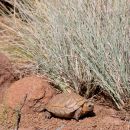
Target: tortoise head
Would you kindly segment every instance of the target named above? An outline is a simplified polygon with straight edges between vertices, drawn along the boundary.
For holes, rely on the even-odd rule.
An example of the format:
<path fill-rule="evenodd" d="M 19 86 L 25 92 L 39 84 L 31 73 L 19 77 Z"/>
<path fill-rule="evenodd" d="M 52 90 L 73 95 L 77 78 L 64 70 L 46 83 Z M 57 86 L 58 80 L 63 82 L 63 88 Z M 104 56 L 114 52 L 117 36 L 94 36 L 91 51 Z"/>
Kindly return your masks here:
<path fill-rule="evenodd" d="M 92 112 L 94 108 L 94 104 L 90 101 L 89 102 L 85 102 L 83 105 L 82 111 L 83 113 Z"/>

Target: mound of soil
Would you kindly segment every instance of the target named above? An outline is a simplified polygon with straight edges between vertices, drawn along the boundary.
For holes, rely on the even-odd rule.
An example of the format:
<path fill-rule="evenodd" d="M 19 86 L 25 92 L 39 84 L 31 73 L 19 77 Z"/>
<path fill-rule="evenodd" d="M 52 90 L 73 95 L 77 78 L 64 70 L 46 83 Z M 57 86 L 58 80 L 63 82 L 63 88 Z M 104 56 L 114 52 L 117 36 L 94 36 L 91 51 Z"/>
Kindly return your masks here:
<path fill-rule="evenodd" d="M 14 109 L 15 110 L 22 107 L 22 112 L 27 114 L 29 112 L 30 114 L 31 110 L 36 111 L 40 111 L 52 96 L 55 95 L 55 91 L 50 85 L 46 79 L 35 75 L 31 75 L 33 76 L 26 77 L 15 82 L 10 86 L 6 92 L 5 100 L 5 104 L 10 108 Z"/>
<path fill-rule="evenodd" d="M 6 56 L 2 53 L 0 53 L 0 104 L 2 102 L 5 90 L 9 87 L 10 84 L 14 79 L 13 69 L 10 61 L 7 56 Z"/>

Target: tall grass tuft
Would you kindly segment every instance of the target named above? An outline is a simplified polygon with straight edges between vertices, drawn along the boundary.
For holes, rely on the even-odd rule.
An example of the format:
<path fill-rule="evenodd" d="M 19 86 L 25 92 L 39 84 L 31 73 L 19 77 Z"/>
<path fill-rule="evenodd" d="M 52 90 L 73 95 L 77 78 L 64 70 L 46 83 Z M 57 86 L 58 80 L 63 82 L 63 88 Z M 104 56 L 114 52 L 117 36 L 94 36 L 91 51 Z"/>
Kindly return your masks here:
<path fill-rule="evenodd" d="M 129 12 L 130 14 L 129 0 L 71 0 L 65 0 L 67 1 L 59 0 L 15 0 L 15 2 L 12 1 L 11 3 L 15 8 L 12 22 L 14 23 L 13 29 L 17 31 L 18 35 L 24 39 L 23 44 L 15 44 L 16 48 L 28 55 L 37 63 L 36 68 L 40 73 L 47 74 L 55 83 L 59 84 L 60 88 L 63 89 L 68 85 L 71 85 L 78 93 L 81 89 L 83 85 L 87 88 L 85 94 L 89 97 L 90 93 L 93 93 L 97 85 L 100 85 L 101 88 L 109 94 L 117 106 L 119 108 L 124 102 L 124 97 L 130 97 L 130 86 L 129 82 L 130 68 L 130 20 Z"/>

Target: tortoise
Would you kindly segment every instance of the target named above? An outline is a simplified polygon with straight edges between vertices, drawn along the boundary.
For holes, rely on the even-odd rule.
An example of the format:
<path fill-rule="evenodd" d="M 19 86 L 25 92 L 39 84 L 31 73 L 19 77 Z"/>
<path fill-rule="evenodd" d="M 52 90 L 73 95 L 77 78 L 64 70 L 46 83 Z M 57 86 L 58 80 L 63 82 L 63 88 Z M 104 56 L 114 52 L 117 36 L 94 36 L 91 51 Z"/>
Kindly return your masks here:
<path fill-rule="evenodd" d="M 45 117 L 47 118 L 51 118 L 52 114 L 53 115 L 57 117 L 64 118 L 69 118 L 67 119 L 72 118 L 78 120 L 79 120 L 79 118 L 85 115 L 90 112 L 93 112 L 94 107 L 94 103 L 93 105 L 92 101 L 88 101 L 83 97 L 73 92 L 74 93 L 63 93 L 55 95 L 54 97 L 50 99 L 48 103 L 46 105 L 44 110 L 45 112 Z"/>

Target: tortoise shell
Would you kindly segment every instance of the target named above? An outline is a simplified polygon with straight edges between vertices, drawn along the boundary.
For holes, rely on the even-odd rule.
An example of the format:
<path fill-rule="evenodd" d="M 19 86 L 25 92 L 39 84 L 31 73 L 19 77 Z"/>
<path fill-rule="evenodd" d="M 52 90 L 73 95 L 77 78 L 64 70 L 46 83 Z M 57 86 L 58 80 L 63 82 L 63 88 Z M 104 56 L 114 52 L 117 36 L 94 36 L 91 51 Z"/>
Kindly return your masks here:
<path fill-rule="evenodd" d="M 46 110 L 50 112 L 56 116 L 61 117 L 68 117 L 66 118 L 72 117 L 74 112 L 79 108 L 83 106 L 83 105 L 86 101 L 86 99 L 79 95 L 75 93 L 63 93 L 59 94 L 55 96 L 50 100 L 46 106 Z"/>

